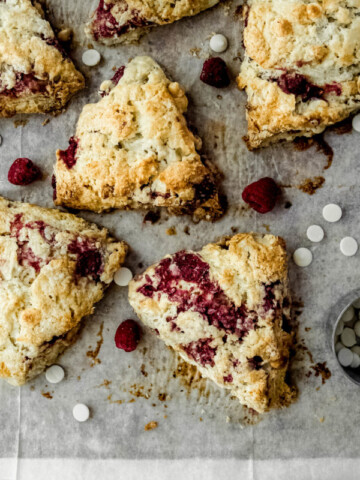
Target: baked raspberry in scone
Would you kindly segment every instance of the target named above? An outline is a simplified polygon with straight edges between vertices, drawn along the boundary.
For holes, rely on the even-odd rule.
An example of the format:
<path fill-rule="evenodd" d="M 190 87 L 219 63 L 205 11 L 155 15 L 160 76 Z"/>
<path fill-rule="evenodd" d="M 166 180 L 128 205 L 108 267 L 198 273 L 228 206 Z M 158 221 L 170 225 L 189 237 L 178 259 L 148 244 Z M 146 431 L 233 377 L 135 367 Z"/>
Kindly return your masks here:
<path fill-rule="evenodd" d="M 171 0 L 100 0 L 99 4 L 86 28 L 86 34 L 96 41 L 109 45 L 118 44 L 127 44 L 138 40 L 145 32 L 154 26 L 170 24 L 184 17 L 193 16 L 217 4 L 221 0 L 179 0 L 175 1 Z"/>
<path fill-rule="evenodd" d="M 55 169 L 56 187 L 55 204 L 80 209 L 86 209 L 99 212 L 113 208 L 130 209 L 157 207 L 166 207 L 171 214 L 192 213 L 195 217 L 213 220 L 223 213 L 212 172 L 204 163 L 197 151 L 202 142 L 188 130 L 183 114 L 186 110 L 188 102 L 183 90 L 177 82 L 171 82 L 156 62 L 149 57 L 136 57 L 125 68 L 121 67 L 112 80 L 104 82 L 101 87 L 104 97 L 96 104 L 86 105 L 79 118 L 75 135 L 70 140 L 68 149 L 64 151 L 58 150 Z"/>
<path fill-rule="evenodd" d="M 282 140 L 291 140 L 299 136 L 310 136 L 321 133 L 326 127 L 344 119 L 358 110 L 360 105 L 360 34 L 360 2 L 347 0 L 318 1 L 308 0 L 249 0 L 244 10 L 245 21 L 244 40 L 246 54 L 238 80 L 239 87 L 246 90 L 248 97 L 247 113 L 248 123 L 248 134 L 246 141 L 250 150 Z"/>
<path fill-rule="evenodd" d="M 199 252 L 183 251 L 167 256 L 157 264 L 150 267 L 131 282 L 129 289 L 129 301 L 142 322 L 151 328 L 186 361 L 197 366 L 203 376 L 211 379 L 218 385 L 229 390 L 245 405 L 261 412 L 274 408 L 288 405 L 296 396 L 295 390 L 286 383 L 286 375 L 292 338 L 290 331 L 290 300 L 287 277 L 287 258 L 284 241 L 278 236 L 244 233 L 206 246 Z"/>
<path fill-rule="evenodd" d="M 0 197 L 0 375 L 10 383 L 20 385 L 42 372 L 46 366 L 52 364 L 65 349 L 75 341 L 84 316 L 91 314 L 94 309 L 94 304 L 102 298 L 105 288 L 110 284 L 116 271 L 124 261 L 127 249 L 126 244 L 115 240 L 109 236 L 107 231 L 72 215 L 19 202 L 12 202 Z"/>
<path fill-rule="evenodd" d="M 59 113 L 73 95 L 84 86 L 84 78 L 76 69 L 58 42 L 50 25 L 43 17 L 43 13 L 37 1 L 23 0 L 0 0 L 0 117 L 8 117 L 18 113 Z"/>

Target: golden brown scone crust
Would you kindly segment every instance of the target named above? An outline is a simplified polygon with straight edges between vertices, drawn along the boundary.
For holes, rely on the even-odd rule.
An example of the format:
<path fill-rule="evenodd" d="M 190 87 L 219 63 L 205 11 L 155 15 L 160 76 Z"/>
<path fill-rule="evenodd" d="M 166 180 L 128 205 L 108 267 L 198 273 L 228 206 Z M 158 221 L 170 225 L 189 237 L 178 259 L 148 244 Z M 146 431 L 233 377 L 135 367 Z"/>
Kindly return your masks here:
<path fill-rule="evenodd" d="M 291 1 L 279 0 L 249 0 L 244 10 L 246 25 L 244 32 L 244 42 L 246 49 L 246 54 L 238 80 L 239 87 L 246 90 L 248 97 L 247 113 L 248 125 L 248 135 L 245 139 L 250 150 L 265 146 L 280 140 L 291 140 L 299 136 L 310 136 L 320 133 L 328 126 L 343 120 L 358 110 L 360 103 L 360 0 L 326 0 L 320 1 L 298 0 Z M 303 95 L 286 92 L 279 85 L 279 77 L 285 73 L 292 76 L 296 74 L 304 76 L 310 85 L 322 88 L 325 92 L 320 95 Z"/>
<path fill-rule="evenodd" d="M 43 17 L 43 12 L 35 1 L 33 6 L 30 0 L 9 0 L 0 3 L 0 117 L 9 117 L 18 113 L 59 113 L 74 94 L 84 87 L 84 79 L 81 73 L 76 70 L 71 60 L 64 56 L 50 25 Z"/>
<path fill-rule="evenodd" d="M 156 62 L 149 57 L 136 57 L 125 69 L 124 74 L 117 86 L 108 81 L 103 83 L 101 88 L 109 93 L 96 104 L 85 105 L 78 122 L 75 137 L 77 143 L 75 159 L 76 163 L 70 169 L 62 158 L 62 152 L 58 150 L 55 170 L 56 182 L 56 195 L 55 204 L 99 212 L 113 208 L 125 209 L 148 208 L 155 206 L 165 207 L 172 213 L 192 213 L 197 217 L 211 220 L 223 214 L 212 173 L 202 161 L 196 149 L 202 142 L 188 130 L 183 114 L 186 110 L 188 101 L 183 90 L 178 83 L 170 81 Z"/>
<path fill-rule="evenodd" d="M 296 396 L 296 392 L 285 381 L 292 338 L 285 323 L 290 317 L 290 299 L 287 276 L 287 258 L 285 244 L 282 238 L 271 235 L 244 233 L 222 239 L 219 243 L 206 245 L 200 252 L 183 251 L 166 257 L 159 263 L 150 267 L 129 284 L 129 301 L 143 323 L 153 329 L 165 343 L 176 351 L 188 362 L 197 366 L 203 376 L 211 379 L 219 386 L 230 390 L 232 394 L 238 397 L 241 403 L 260 412 L 288 405 Z"/>
<path fill-rule="evenodd" d="M 108 45 L 120 44 L 128 44 L 136 41 L 150 28 L 157 25 L 162 25 L 169 24 L 188 16 L 193 16 L 217 4 L 221 0 L 179 0 L 175 1 L 171 0 L 101 0 L 97 9 L 93 14 L 91 20 L 85 30 L 88 36 L 95 40 Z"/>
<path fill-rule="evenodd" d="M 0 375 L 10 383 L 20 385 L 42 372 L 45 367 L 53 363 L 58 355 L 75 340 L 83 317 L 92 313 L 94 309 L 94 304 L 102 298 L 105 288 L 110 284 L 116 271 L 124 261 L 127 250 L 126 244 L 115 240 L 109 236 L 107 231 L 72 215 L 19 202 L 12 202 L 0 196 Z"/>

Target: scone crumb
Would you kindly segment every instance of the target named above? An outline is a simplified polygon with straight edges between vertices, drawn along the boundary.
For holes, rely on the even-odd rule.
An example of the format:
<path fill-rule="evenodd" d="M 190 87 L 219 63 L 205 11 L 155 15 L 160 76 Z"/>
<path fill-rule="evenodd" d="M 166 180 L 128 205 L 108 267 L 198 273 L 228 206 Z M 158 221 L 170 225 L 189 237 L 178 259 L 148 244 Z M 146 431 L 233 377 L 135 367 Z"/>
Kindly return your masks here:
<path fill-rule="evenodd" d="M 226 423 L 230 423 L 231 420 L 229 416 L 226 416 Z"/>
<path fill-rule="evenodd" d="M 50 120 L 51 119 L 47 118 L 42 122 L 42 126 L 46 126 L 50 121 Z"/>
<path fill-rule="evenodd" d="M 176 228 L 175 227 L 171 227 L 166 230 L 166 234 L 170 236 L 173 236 L 177 234 Z"/>
<path fill-rule="evenodd" d="M 158 426 L 158 422 L 154 421 L 153 421 L 149 422 L 149 423 L 145 425 L 144 429 L 145 431 L 149 431 L 157 428 Z"/>
<path fill-rule="evenodd" d="M 320 417 L 319 420 L 320 423 L 323 423 L 325 419 L 324 417 Z"/>
<path fill-rule="evenodd" d="M 72 38 L 73 34 L 73 30 L 70 28 L 63 28 L 57 35 L 58 39 L 62 42 L 69 42 Z"/>

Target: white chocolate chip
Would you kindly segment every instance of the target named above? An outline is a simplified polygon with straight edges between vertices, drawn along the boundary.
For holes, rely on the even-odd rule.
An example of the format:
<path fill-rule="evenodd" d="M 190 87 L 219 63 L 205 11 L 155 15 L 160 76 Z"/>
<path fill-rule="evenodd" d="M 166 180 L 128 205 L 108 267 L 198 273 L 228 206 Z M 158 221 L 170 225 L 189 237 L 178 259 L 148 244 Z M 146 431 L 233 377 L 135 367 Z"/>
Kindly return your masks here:
<path fill-rule="evenodd" d="M 312 252 L 308 249 L 303 247 L 296 249 L 293 255 L 293 259 L 296 265 L 300 266 L 301 267 L 306 267 L 310 265 L 312 261 L 313 255 L 312 257 Z"/>
<path fill-rule="evenodd" d="M 356 345 L 352 347 L 351 350 L 354 354 L 355 353 L 360 356 L 360 345 Z"/>
<path fill-rule="evenodd" d="M 357 337 L 360 337 L 360 321 L 357 321 L 354 326 L 354 330 Z"/>
<path fill-rule="evenodd" d="M 114 276 L 114 282 L 119 286 L 128 286 L 129 282 L 132 280 L 133 276 L 132 271 L 125 267 L 123 267 L 118 270 L 117 271 Z"/>
<path fill-rule="evenodd" d="M 343 347 L 344 349 L 344 346 L 339 340 L 335 345 L 335 352 L 338 353 Z"/>
<path fill-rule="evenodd" d="M 357 356 L 357 354 L 353 352 L 353 359 L 350 365 L 351 368 L 358 368 L 360 365 L 360 358 L 358 354 Z"/>
<path fill-rule="evenodd" d="M 73 415 L 75 419 L 79 422 L 84 422 L 88 420 L 90 415 L 90 411 L 88 407 L 84 404 L 78 404 L 74 406 L 73 411 Z"/>
<path fill-rule="evenodd" d="M 345 237 L 341 240 L 340 245 L 340 249 L 342 253 L 346 256 L 354 256 L 356 253 L 358 249 L 358 244 L 356 240 L 352 237 Z"/>
<path fill-rule="evenodd" d="M 227 49 L 228 45 L 228 41 L 226 37 L 224 35 L 220 34 L 216 34 L 211 37 L 210 42 L 210 47 L 214 52 L 221 53 L 225 51 Z"/>
<path fill-rule="evenodd" d="M 323 240 L 324 236 L 324 231 L 321 226 L 317 225 L 312 225 L 308 227 L 307 232 L 307 236 L 310 241 L 315 242 L 320 242 Z"/>
<path fill-rule="evenodd" d="M 356 343 L 356 338 L 354 330 L 350 328 L 344 328 L 344 329 L 341 335 L 341 341 L 345 347 L 351 347 L 355 345 Z"/>
<path fill-rule="evenodd" d="M 350 366 L 353 360 L 353 356 L 354 356 L 353 352 L 347 348 L 342 348 L 338 353 L 338 358 L 339 362 L 343 367 L 347 367 Z"/>
<path fill-rule="evenodd" d="M 57 365 L 53 365 L 46 369 L 45 376 L 47 381 L 54 384 L 61 382 L 64 378 L 65 374 L 64 370 L 61 366 Z"/>
<path fill-rule="evenodd" d="M 333 204 L 328 204 L 323 208 L 323 212 L 322 213 L 325 220 L 332 223 L 336 222 L 340 220 L 342 216 L 342 210 L 339 205 Z"/>
<path fill-rule="evenodd" d="M 344 313 L 342 316 L 341 320 L 345 323 L 349 323 L 350 322 L 354 319 L 355 313 L 354 309 L 351 305 Z"/>
<path fill-rule="evenodd" d="M 358 114 L 354 116 L 352 120 L 352 125 L 353 129 L 357 132 L 360 132 L 360 114 Z"/>
<path fill-rule="evenodd" d="M 352 305 L 353 305 L 354 308 L 359 309 L 360 309 L 360 298 L 356 300 L 355 300 Z"/>
<path fill-rule="evenodd" d="M 101 59 L 101 55 L 100 54 L 97 50 L 93 49 L 89 49 L 84 52 L 82 56 L 82 60 L 85 65 L 91 67 L 98 65 Z"/>
<path fill-rule="evenodd" d="M 342 332 L 344 328 L 344 324 L 342 319 L 340 319 L 336 327 L 335 334 L 337 335 L 341 335 Z"/>

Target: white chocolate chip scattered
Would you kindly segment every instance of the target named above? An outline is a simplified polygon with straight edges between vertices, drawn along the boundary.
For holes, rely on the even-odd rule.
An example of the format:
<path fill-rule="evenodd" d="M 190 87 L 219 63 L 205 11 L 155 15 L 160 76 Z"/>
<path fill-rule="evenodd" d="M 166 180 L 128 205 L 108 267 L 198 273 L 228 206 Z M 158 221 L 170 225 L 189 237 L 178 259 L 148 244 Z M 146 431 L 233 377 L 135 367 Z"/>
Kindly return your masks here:
<path fill-rule="evenodd" d="M 356 240 L 352 237 L 345 237 L 341 240 L 340 245 L 340 249 L 342 253 L 346 256 L 354 256 L 356 253 L 358 249 L 358 244 Z"/>
<path fill-rule="evenodd" d="M 354 326 L 354 330 L 357 337 L 360 337 L 360 321 L 357 321 Z"/>
<path fill-rule="evenodd" d="M 211 37 L 210 42 L 210 47 L 214 52 L 221 53 L 225 51 L 227 49 L 228 45 L 228 41 L 226 37 L 224 35 L 220 34 L 216 34 Z"/>
<path fill-rule="evenodd" d="M 344 349 L 344 346 L 339 340 L 335 345 L 335 352 L 338 353 L 343 347 Z"/>
<path fill-rule="evenodd" d="M 45 376 L 47 381 L 54 384 L 61 382 L 64 378 L 65 374 L 64 370 L 61 366 L 57 365 L 53 365 L 46 369 Z"/>
<path fill-rule="evenodd" d="M 344 313 L 342 316 L 341 320 L 345 323 L 349 323 L 350 322 L 354 319 L 355 313 L 354 309 L 351 305 Z"/>
<path fill-rule="evenodd" d="M 357 132 L 360 132 L 360 114 L 358 114 L 354 116 L 352 120 L 352 125 L 353 129 Z"/>
<path fill-rule="evenodd" d="M 354 308 L 360 309 L 360 298 L 356 300 L 355 300 L 352 305 L 353 305 Z"/>
<path fill-rule="evenodd" d="M 84 422 L 88 420 L 90 415 L 90 411 L 88 407 L 84 404 L 78 404 L 74 406 L 73 411 L 73 415 L 75 419 L 79 422 Z"/>
<path fill-rule="evenodd" d="M 100 53 L 97 50 L 93 49 L 89 49 L 84 52 L 82 56 L 82 60 L 85 65 L 91 67 L 98 65 L 100 61 L 101 57 Z"/>
<path fill-rule="evenodd" d="M 312 225 L 308 227 L 307 232 L 307 236 L 310 241 L 315 242 L 320 242 L 323 240 L 324 236 L 324 231 L 321 226 L 317 225 Z"/>
<path fill-rule="evenodd" d="M 312 257 L 312 252 L 308 249 L 303 247 L 296 249 L 293 255 L 293 259 L 296 265 L 300 266 L 301 267 L 306 267 L 310 265 L 312 261 L 313 255 Z"/>
<path fill-rule="evenodd" d="M 117 271 L 114 276 L 114 282 L 119 286 L 127 286 L 132 279 L 133 277 L 132 271 L 125 267 L 123 267 L 118 270 Z"/>
<path fill-rule="evenodd" d="M 351 347 L 355 345 L 356 343 L 356 338 L 354 330 L 350 328 L 344 328 L 344 329 L 341 335 L 341 341 L 345 347 Z"/>
<path fill-rule="evenodd" d="M 337 335 L 341 335 L 342 332 L 344 328 L 344 324 L 342 319 L 340 319 L 336 327 L 335 334 Z"/>
<path fill-rule="evenodd" d="M 350 365 L 351 368 L 358 368 L 360 365 L 360 358 L 358 354 L 357 356 L 357 354 L 353 352 L 353 359 Z"/>
<path fill-rule="evenodd" d="M 354 353 L 360 356 L 360 345 L 356 345 L 352 347 L 351 350 Z"/>
<path fill-rule="evenodd" d="M 332 223 L 336 222 L 340 220 L 342 216 L 342 210 L 339 205 L 333 204 L 328 204 L 323 208 L 323 212 L 322 213 L 325 220 Z"/>
<path fill-rule="evenodd" d="M 338 353 L 338 359 L 340 364 L 344 367 L 349 367 L 351 364 L 353 360 L 353 356 L 354 356 L 353 352 L 347 348 L 342 348 Z"/>

